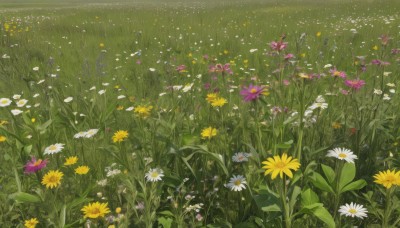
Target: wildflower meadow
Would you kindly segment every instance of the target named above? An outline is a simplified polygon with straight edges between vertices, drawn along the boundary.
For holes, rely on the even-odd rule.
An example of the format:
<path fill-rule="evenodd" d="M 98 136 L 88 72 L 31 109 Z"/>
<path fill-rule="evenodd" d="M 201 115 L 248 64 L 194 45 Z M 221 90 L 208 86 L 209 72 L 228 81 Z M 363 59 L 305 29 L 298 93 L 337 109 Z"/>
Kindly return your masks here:
<path fill-rule="evenodd" d="M 5 228 L 146 227 L 174 228 L 187 227 L 289 228 L 302 227 L 362 227 L 381 228 L 400 227 L 400 97 L 400 0 L 295 0 L 197 1 L 151 0 L 147 1 L 77 0 L 0 0 L 0 226 Z"/>

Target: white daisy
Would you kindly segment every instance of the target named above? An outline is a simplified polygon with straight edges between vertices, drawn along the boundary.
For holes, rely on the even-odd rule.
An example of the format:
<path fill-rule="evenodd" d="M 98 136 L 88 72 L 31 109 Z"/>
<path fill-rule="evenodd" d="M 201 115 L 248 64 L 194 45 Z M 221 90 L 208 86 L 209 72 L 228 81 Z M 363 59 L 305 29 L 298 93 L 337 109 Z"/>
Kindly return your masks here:
<path fill-rule="evenodd" d="M 99 130 L 100 129 L 91 129 L 87 131 L 85 137 L 86 138 L 90 138 L 94 136 Z"/>
<path fill-rule="evenodd" d="M 82 138 L 86 136 L 87 132 L 82 131 L 77 133 L 74 135 L 74 138 L 78 139 L 76 138 Z"/>
<path fill-rule="evenodd" d="M 122 99 L 126 97 L 125 95 L 120 95 L 116 98 L 118 99 Z"/>
<path fill-rule="evenodd" d="M 145 176 L 148 182 L 149 181 L 154 182 L 162 180 L 163 175 L 164 177 L 163 170 L 158 168 L 153 168 L 155 169 L 150 169 L 149 172 L 146 173 Z"/>
<path fill-rule="evenodd" d="M 363 205 L 356 204 L 352 202 L 353 203 L 343 205 L 341 206 L 340 207 L 339 211 L 341 215 L 344 215 L 348 217 L 350 216 L 353 217 L 357 217 L 362 219 L 363 217 L 367 217 L 367 213 L 368 213 L 367 209 L 363 207 Z"/>
<path fill-rule="evenodd" d="M 101 90 L 97 93 L 100 95 L 104 94 L 106 91 L 107 90 Z"/>
<path fill-rule="evenodd" d="M 10 99 L 6 98 L 0 98 L 0 107 L 4 107 L 9 106 L 12 102 Z"/>
<path fill-rule="evenodd" d="M 357 159 L 357 156 L 353 154 L 353 153 L 351 150 L 343 148 L 336 148 L 332 150 L 329 150 L 327 156 L 330 157 L 334 157 L 341 160 L 344 160 L 349 163 L 354 163 L 354 159 Z"/>
<path fill-rule="evenodd" d="M 26 105 L 25 104 L 29 101 L 25 99 L 21 99 L 17 101 L 16 104 L 18 107 L 22 107 Z"/>
<path fill-rule="evenodd" d="M 13 94 L 13 99 L 17 100 L 21 98 L 21 95 L 17 94 L 15 94 L 14 96 Z"/>
<path fill-rule="evenodd" d="M 236 175 L 238 176 L 233 175 L 229 182 L 226 186 L 227 187 L 231 189 L 233 191 L 241 191 L 246 188 L 245 184 L 247 184 L 246 180 L 245 179 L 242 175 Z"/>
<path fill-rule="evenodd" d="M 24 112 L 18 109 L 14 109 L 12 110 L 11 111 L 14 116 L 16 116 L 20 114 Z"/>
<path fill-rule="evenodd" d="M 248 157 L 252 156 L 251 155 L 250 153 L 240 152 L 236 153 L 232 156 L 232 161 L 235 162 L 239 163 L 243 162 L 247 162 L 248 161 Z"/>
<path fill-rule="evenodd" d="M 64 102 L 67 103 L 71 102 L 73 99 L 73 97 L 68 97 L 64 99 Z"/>
<path fill-rule="evenodd" d="M 45 147 L 44 155 L 49 154 L 55 154 L 61 152 L 61 151 L 64 147 L 64 144 L 58 143 L 51 145 L 46 148 Z"/>
<path fill-rule="evenodd" d="M 126 110 L 126 111 L 130 111 L 134 110 L 134 107 L 132 105 L 130 108 L 129 106 Z"/>

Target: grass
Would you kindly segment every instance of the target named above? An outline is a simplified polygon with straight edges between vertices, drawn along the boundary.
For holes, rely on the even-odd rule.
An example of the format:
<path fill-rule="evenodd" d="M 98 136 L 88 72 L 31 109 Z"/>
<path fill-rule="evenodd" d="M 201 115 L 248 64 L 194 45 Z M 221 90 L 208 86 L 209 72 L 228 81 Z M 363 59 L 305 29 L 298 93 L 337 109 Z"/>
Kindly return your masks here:
<path fill-rule="evenodd" d="M 386 188 L 374 183 L 374 175 L 380 171 L 398 168 L 399 118 L 397 114 L 399 57 L 391 51 L 399 48 L 398 15 L 400 4 L 395 1 L 350 1 L 233 1 L 154 1 L 85 1 L 0 1 L 0 84 L 1 98 L 12 98 L 16 93 L 28 101 L 27 105 L 0 107 L 0 119 L 9 122 L 1 124 L 0 136 L 4 136 L 1 173 L 0 227 L 22 227 L 26 219 L 37 218 L 40 226 L 81 227 L 89 220 L 83 217 L 81 209 L 90 202 L 106 202 L 111 210 L 105 218 L 90 219 L 93 225 L 99 227 L 156 227 L 212 226 L 275 227 L 369 225 L 397 226 L 398 187 Z M 292 178 L 286 176 L 275 179 L 263 175 L 262 161 L 284 153 L 297 159 L 301 165 Z M 354 201 L 368 208 L 368 219 L 350 219 L 337 213 L 339 206 Z M 338 147 L 351 149 L 358 158 L 354 165 L 326 157 L 327 151 Z M 269 92 L 253 102 L 245 102 L 239 92 L 251 84 L 265 87 Z M 64 173 L 60 186 L 49 190 L 40 181 L 49 170 L 59 170 Z M 47 167 L 33 174 L 24 174 L 24 166 L 31 156 L 49 160 Z M 367 83 L 358 90 L 347 87 L 342 78 L 332 76 L 329 70 L 334 68 L 347 74 L 347 80 L 362 79 Z M 236 192 L 226 186 L 234 175 L 243 175 L 246 189 Z M 205 100 L 213 92 L 227 101 L 222 107 L 215 107 Z M 271 51 L 270 42 L 280 40 L 284 35 L 288 47 L 281 51 Z M 62 152 L 52 155 L 44 155 L 45 148 L 56 143 L 65 144 Z M 229 63 L 233 74 L 209 71 L 211 66 Z M 74 139 L 75 133 L 98 128 L 98 133 L 89 138 Z M 250 154 L 247 162 L 237 163 L 231 159 L 237 151 Z M 119 130 L 128 131 L 128 137 L 120 142 L 113 142 L 112 137 Z M 148 177 L 150 170 L 163 173 L 162 181 L 150 182 Z M 201 133 L 208 127 L 216 128 L 217 135 L 205 139 Z M 74 169 L 79 165 L 90 167 L 88 175 L 77 175 Z M 78 163 L 72 166 L 64 166 L 65 158 L 77 155 Z M 328 103 L 328 109 L 311 108 L 314 103 Z M 371 64 L 376 59 L 391 62 L 388 66 Z M 379 37 L 384 34 L 391 38 L 387 44 Z M 23 114 L 13 115 L 12 109 L 21 109 Z M 290 53 L 296 56 L 288 61 L 283 58 Z M 325 101 L 315 101 L 320 94 Z M 180 72 L 176 67 L 185 66 Z"/>

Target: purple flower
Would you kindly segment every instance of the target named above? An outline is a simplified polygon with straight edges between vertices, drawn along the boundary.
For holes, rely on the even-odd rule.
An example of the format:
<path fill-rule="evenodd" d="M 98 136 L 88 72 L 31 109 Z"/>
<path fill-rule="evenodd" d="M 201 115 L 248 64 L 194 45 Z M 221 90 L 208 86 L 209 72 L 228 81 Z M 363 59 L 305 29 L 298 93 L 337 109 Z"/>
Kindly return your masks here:
<path fill-rule="evenodd" d="M 250 84 L 249 87 L 244 87 L 240 93 L 243 97 L 246 102 L 252 101 L 258 99 L 263 92 L 264 91 L 264 87 L 256 86 L 252 86 L 254 85 Z"/>
<path fill-rule="evenodd" d="M 286 60 L 289 60 L 295 57 L 294 56 L 294 55 L 290 53 L 284 56 L 285 61 Z"/>
<path fill-rule="evenodd" d="M 48 162 L 47 158 L 46 160 L 39 159 L 38 161 L 37 159 L 33 156 L 32 156 L 30 161 L 28 161 L 24 167 L 24 173 L 28 174 L 37 172 L 38 171 L 46 167 L 46 166 Z"/>
<path fill-rule="evenodd" d="M 285 42 L 281 41 L 277 42 L 274 41 L 270 43 L 271 50 L 272 48 L 275 51 L 279 51 L 277 52 L 284 50 L 287 46 L 287 42 Z"/>
<path fill-rule="evenodd" d="M 386 66 L 391 64 L 389 62 L 385 62 L 377 59 L 375 59 L 371 61 L 372 64 L 380 66 Z"/>
<path fill-rule="evenodd" d="M 391 52 L 391 54 L 395 55 L 400 53 L 400 49 L 392 49 Z"/>
<path fill-rule="evenodd" d="M 335 68 L 332 69 L 328 71 L 332 74 L 330 75 L 334 77 L 346 78 L 347 76 L 345 72 L 343 71 L 339 71 Z"/>
<path fill-rule="evenodd" d="M 363 86 L 365 85 L 365 81 L 364 80 L 356 79 L 354 80 L 347 80 L 345 81 L 345 85 L 353 89 L 358 90 Z"/>

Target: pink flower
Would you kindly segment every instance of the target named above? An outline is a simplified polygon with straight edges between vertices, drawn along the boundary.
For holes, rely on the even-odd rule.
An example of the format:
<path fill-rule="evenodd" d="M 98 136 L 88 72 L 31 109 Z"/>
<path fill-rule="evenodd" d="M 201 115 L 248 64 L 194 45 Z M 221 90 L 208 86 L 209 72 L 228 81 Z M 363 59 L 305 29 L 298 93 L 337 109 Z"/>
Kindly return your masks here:
<path fill-rule="evenodd" d="M 286 60 L 289 60 L 295 57 L 294 56 L 294 55 L 290 53 L 284 56 L 285 61 Z"/>
<path fill-rule="evenodd" d="M 280 41 L 276 42 L 274 41 L 270 43 L 271 50 L 272 48 L 274 51 L 278 51 L 279 52 L 283 50 L 287 47 L 287 42 Z"/>
<path fill-rule="evenodd" d="M 391 64 L 389 62 L 385 62 L 377 59 L 375 59 L 371 61 L 371 65 L 372 64 L 380 66 L 386 66 Z"/>
<path fill-rule="evenodd" d="M 330 75 L 334 77 L 346 78 L 347 76 L 345 72 L 343 71 L 339 71 L 335 68 L 332 69 L 328 71 L 332 74 Z"/>
<path fill-rule="evenodd" d="M 180 72 L 178 73 L 187 72 L 186 70 L 186 66 L 184 65 L 180 65 L 176 67 L 176 71 Z"/>
<path fill-rule="evenodd" d="M 226 73 L 232 75 L 233 73 L 233 72 L 230 68 L 230 64 L 228 63 L 224 64 L 226 65 L 218 64 L 214 65 L 216 66 L 210 66 L 209 68 L 209 72 L 223 73 L 221 74 L 224 75 Z"/>
<path fill-rule="evenodd" d="M 387 35 L 383 34 L 385 35 L 382 35 L 378 38 L 381 40 L 381 44 L 385 46 L 388 44 L 388 43 L 392 38 Z"/>
<path fill-rule="evenodd" d="M 354 80 L 347 80 L 345 81 L 345 85 L 353 89 L 358 90 L 363 86 L 365 85 L 365 81 L 364 80 L 356 79 Z"/>
<path fill-rule="evenodd" d="M 391 54 L 395 55 L 400 53 L 400 49 L 392 49 L 391 52 Z"/>
<path fill-rule="evenodd" d="M 30 161 L 28 161 L 24 167 L 25 170 L 23 171 L 27 174 L 34 173 L 46 167 L 48 160 L 41 160 L 43 159 L 35 160 L 37 159 L 33 156 L 32 156 Z"/>
<path fill-rule="evenodd" d="M 252 86 L 254 85 L 250 84 L 249 87 L 244 87 L 244 88 L 240 93 L 243 97 L 245 102 L 252 101 L 258 99 L 261 95 L 264 89 L 264 87 L 256 86 Z"/>

